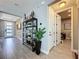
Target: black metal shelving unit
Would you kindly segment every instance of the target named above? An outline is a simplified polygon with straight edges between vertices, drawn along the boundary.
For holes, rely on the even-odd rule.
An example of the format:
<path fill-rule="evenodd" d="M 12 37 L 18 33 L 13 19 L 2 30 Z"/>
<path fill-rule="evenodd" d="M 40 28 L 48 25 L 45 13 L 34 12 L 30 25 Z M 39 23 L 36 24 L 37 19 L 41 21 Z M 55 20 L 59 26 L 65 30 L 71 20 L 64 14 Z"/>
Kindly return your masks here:
<path fill-rule="evenodd" d="M 37 18 L 32 18 L 30 19 L 29 19 L 25 21 L 23 21 L 23 45 L 25 45 L 29 48 L 32 49 L 33 45 L 33 42 L 36 37 L 35 36 L 35 31 L 37 31 L 38 27 L 38 22 Z"/>

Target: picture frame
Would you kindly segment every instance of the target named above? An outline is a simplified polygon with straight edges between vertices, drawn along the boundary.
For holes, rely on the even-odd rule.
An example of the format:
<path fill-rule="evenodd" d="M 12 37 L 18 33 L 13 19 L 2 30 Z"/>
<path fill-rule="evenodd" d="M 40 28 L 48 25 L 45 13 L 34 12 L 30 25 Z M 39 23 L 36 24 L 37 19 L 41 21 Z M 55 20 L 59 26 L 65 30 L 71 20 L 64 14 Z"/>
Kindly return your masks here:
<path fill-rule="evenodd" d="M 64 30 L 71 30 L 71 24 L 70 23 L 66 23 L 65 25 L 64 23 Z"/>

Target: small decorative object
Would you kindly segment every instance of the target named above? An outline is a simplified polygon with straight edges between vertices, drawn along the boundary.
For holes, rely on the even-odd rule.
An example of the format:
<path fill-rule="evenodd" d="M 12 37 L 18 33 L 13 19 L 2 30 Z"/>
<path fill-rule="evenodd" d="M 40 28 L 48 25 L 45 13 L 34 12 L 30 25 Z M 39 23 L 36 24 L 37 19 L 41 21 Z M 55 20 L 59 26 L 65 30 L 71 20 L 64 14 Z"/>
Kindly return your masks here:
<path fill-rule="evenodd" d="M 35 13 L 34 12 L 33 10 L 30 15 L 26 17 L 26 14 L 24 14 L 24 18 L 26 19 L 30 19 L 34 18 Z"/>
<path fill-rule="evenodd" d="M 29 16 L 29 19 L 32 19 L 32 16 Z"/>
<path fill-rule="evenodd" d="M 36 44 L 35 48 L 36 50 L 36 54 L 39 55 L 40 54 L 41 44 L 41 39 L 42 39 L 45 32 L 46 32 L 44 27 L 42 30 L 40 27 L 39 30 L 35 32 L 35 36 L 36 38 L 35 42 Z"/>
<path fill-rule="evenodd" d="M 34 17 L 34 12 L 33 10 L 28 18 L 29 19 L 35 18 Z"/>
<path fill-rule="evenodd" d="M 26 19 L 26 14 L 24 14 L 24 18 Z"/>
<path fill-rule="evenodd" d="M 32 18 L 33 18 L 35 14 L 33 10 L 30 15 Z"/>

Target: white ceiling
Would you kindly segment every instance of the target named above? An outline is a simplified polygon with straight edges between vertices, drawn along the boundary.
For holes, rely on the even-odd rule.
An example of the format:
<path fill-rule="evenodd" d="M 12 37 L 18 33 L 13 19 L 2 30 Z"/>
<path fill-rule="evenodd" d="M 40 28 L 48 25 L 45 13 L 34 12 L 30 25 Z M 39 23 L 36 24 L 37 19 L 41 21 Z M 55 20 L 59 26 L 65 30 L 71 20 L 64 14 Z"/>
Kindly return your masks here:
<path fill-rule="evenodd" d="M 17 15 L 23 17 L 24 15 L 24 13 L 26 13 L 30 10 L 40 5 L 42 1 L 43 3 L 44 1 L 49 3 L 48 4 L 54 1 L 55 0 L 0 0 L 0 11 L 8 12 L 9 13 Z"/>
<path fill-rule="evenodd" d="M 3 20 L 11 21 L 15 21 L 21 18 L 16 16 L 15 16 L 3 13 L 0 13 L 0 19 Z"/>
<path fill-rule="evenodd" d="M 59 11 L 72 6 L 72 5 L 76 3 L 76 0 L 65 0 L 61 0 L 61 1 L 53 5 L 50 6 L 56 11 Z M 63 2 L 64 1 L 66 2 L 66 5 L 64 7 L 60 8 L 59 5 L 62 1 Z"/>
<path fill-rule="evenodd" d="M 71 10 L 69 9 L 67 10 L 66 10 L 62 12 L 58 13 L 61 17 L 63 20 L 70 18 L 71 18 Z"/>

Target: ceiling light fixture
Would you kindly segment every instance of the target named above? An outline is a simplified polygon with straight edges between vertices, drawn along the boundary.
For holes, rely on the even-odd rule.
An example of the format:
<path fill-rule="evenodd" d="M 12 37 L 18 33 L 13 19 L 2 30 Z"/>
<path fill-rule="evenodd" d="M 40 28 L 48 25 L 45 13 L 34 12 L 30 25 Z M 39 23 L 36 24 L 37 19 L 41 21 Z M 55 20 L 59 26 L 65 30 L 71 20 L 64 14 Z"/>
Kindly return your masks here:
<path fill-rule="evenodd" d="M 68 14 L 68 16 L 71 16 L 71 14 Z"/>
<path fill-rule="evenodd" d="M 60 8 L 64 7 L 66 4 L 65 0 L 63 3 L 62 1 L 59 5 Z"/>
<path fill-rule="evenodd" d="M 41 3 L 42 5 L 45 4 L 45 1 L 42 1 Z"/>
<path fill-rule="evenodd" d="M 71 11 L 69 8 L 68 12 L 70 13 Z"/>

